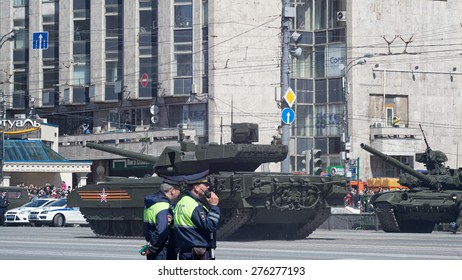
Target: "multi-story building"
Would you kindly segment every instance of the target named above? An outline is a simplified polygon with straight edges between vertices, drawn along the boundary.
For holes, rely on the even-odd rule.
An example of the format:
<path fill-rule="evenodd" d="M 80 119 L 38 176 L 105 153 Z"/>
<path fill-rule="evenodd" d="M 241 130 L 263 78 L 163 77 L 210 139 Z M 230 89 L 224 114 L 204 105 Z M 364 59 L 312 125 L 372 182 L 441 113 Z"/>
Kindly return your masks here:
<path fill-rule="evenodd" d="M 4 44 L 0 55 L 3 67 L 0 78 L 6 101 L 7 117 L 11 118 L 18 114 L 36 114 L 59 126 L 61 136 L 78 134 L 82 123 L 89 123 L 93 132 L 158 130 L 183 124 L 187 127 L 195 129 L 198 142 L 231 142 L 231 122 L 255 122 L 259 124 L 260 142 L 269 143 L 277 132 L 276 127 L 279 123 L 279 110 L 274 91 L 280 87 L 280 12 L 277 1 L 269 6 L 264 0 L 253 3 L 258 10 L 245 8 L 248 1 L 234 1 L 232 5 L 223 1 L 177 0 L 173 1 L 139 0 L 124 1 L 120 0 L 28 1 L 11 0 L 2 2 L 0 35 L 14 30 L 15 38 L 13 42 Z M 48 32 L 47 49 L 39 49 L 36 32 Z M 59 151 L 73 160 L 77 158 L 66 154 L 67 145 Z"/>
<path fill-rule="evenodd" d="M 4 44 L 0 51 L 0 80 L 6 102 L 7 115 L 35 113 L 60 127 L 60 136 L 77 134 L 82 123 L 89 123 L 93 132 L 158 130 L 183 124 L 195 130 L 199 142 L 230 142 L 230 122 L 255 122 L 259 124 L 260 143 L 269 143 L 280 125 L 281 81 L 281 0 L 234 1 L 182 0 L 165 1 L 153 0 L 5 0 L 0 11 L 0 35 L 14 31 L 15 40 Z M 360 163 L 360 177 L 364 179 L 373 176 L 396 176 L 399 172 L 359 148 L 359 144 L 364 142 L 417 168 L 413 154 L 425 148 L 418 125 L 422 124 L 431 147 L 447 151 L 450 165 L 458 164 L 458 144 L 461 116 L 456 109 L 460 101 L 457 90 L 461 84 L 457 35 L 461 27 L 455 15 L 462 10 L 462 4 L 455 0 L 398 1 L 293 0 L 286 15 L 291 17 L 291 47 L 290 84 L 297 96 L 295 105 L 296 117 L 290 129 L 290 170 L 305 171 L 304 153 L 311 149 L 322 149 L 323 170 L 328 171 L 328 166 L 344 166 L 345 155 L 355 164 Z M 34 49 L 34 32 L 48 32 L 47 50 Z M 400 127 L 392 127 L 391 120 L 396 114 L 401 118 Z M 279 170 L 279 165 L 272 164 L 261 169 Z M 351 144 L 351 152 L 345 153 L 344 141 Z"/>

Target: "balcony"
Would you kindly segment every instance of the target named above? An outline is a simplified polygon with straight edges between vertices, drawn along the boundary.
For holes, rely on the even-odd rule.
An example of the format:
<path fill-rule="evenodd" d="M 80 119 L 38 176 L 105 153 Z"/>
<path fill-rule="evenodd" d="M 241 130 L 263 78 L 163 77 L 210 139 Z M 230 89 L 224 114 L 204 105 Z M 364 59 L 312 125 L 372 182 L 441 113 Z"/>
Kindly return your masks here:
<path fill-rule="evenodd" d="M 124 130 L 117 130 L 104 133 L 97 133 L 91 134 L 59 137 L 59 153 L 68 159 L 73 160 L 92 160 L 115 159 L 124 158 L 121 156 L 115 155 L 89 148 L 82 148 L 85 141 L 98 143 L 111 146 L 125 150 L 156 156 L 160 155 L 164 148 L 168 146 L 178 146 L 178 129 L 163 129 L 161 130 L 155 130 L 128 132 Z M 184 129 L 185 138 L 195 140 L 196 136 L 195 130 L 189 129 Z"/>
<path fill-rule="evenodd" d="M 418 128 L 400 127 L 388 127 L 381 124 L 383 123 L 376 123 L 370 127 L 370 133 L 371 147 L 389 155 L 412 155 L 425 149 L 422 139 L 420 130 Z"/>

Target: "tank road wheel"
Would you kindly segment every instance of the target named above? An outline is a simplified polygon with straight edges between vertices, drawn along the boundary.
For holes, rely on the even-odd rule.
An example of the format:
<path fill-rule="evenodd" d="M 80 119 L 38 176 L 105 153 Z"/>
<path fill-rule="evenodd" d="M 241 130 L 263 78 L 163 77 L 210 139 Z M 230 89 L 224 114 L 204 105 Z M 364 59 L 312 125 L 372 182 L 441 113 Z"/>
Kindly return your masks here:
<path fill-rule="evenodd" d="M 144 232 L 144 224 L 142 220 L 134 220 L 130 221 L 130 231 L 132 236 L 143 236 Z"/>
<path fill-rule="evenodd" d="M 115 236 L 124 236 L 128 234 L 129 226 L 129 222 L 127 221 L 113 221 L 112 224 L 112 230 Z"/>
<path fill-rule="evenodd" d="M 94 221 L 94 232 L 100 235 L 110 235 L 112 232 L 111 221 L 105 220 L 97 220 L 99 221 Z"/>
<path fill-rule="evenodd" d="M 65 224 L 65 219 L 63 215 L 61 214 L 56 214 L 58 215 L 54 216 L 53 221 L 53 225 L 56 227 L 63 227 Z"/>

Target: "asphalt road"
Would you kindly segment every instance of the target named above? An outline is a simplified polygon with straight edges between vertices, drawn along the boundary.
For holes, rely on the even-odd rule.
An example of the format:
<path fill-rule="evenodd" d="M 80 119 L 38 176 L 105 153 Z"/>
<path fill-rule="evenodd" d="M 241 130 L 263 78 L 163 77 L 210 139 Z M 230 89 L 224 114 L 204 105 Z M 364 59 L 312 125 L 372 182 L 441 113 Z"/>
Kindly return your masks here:
<path fill-rule="evenodd" d="M 218 242 L 216 253 L 217 259 L 242 260 L 253 259 L 266 260 L 385 260 L 462 260 L 462 233 L 454 234 L 443 232 L 435 232 L 428 234 L 385 233 L 381 231 L 339 231 L 317 230 L 306 239 L 294 241 L 256 241 L 236 242 L 224 241 Z M 0 227 L 0 259 L 5 260 L 143 260 L 138 253 L 139 248 L 145 243 L 142 239 L 117 239 L 96 237 L 89 227 L 68 227 L 64 228 L 42 227 Z"/>

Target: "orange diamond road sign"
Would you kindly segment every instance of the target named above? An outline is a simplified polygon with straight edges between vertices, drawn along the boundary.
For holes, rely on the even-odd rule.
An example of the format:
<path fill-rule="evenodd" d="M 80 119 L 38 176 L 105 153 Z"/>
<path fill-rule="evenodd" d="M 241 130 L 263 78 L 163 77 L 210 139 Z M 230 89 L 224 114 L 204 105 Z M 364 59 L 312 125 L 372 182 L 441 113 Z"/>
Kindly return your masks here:
<path fill-rule="evenodd" d="M 292 107 L 295 102 L 296 98 L 296 96 L 292 89 L 289 87 L 286 92 L 284 96 L 284 99 L 289 106 L 290 107 Z"/>

